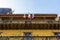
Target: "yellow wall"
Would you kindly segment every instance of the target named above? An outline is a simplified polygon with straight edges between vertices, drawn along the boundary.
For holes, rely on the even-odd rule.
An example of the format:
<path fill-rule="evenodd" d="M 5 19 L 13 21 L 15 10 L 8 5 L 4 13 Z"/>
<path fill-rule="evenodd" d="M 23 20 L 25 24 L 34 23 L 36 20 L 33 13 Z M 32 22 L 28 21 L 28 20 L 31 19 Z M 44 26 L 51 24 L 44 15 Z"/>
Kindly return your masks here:
<path fill-rule="evenodd" d="M 23 36 L 23 33 L 26 32 L 31 32 L 32 36 L 54 36 L 54 32 L 60 32 L 60 30 L 0 30 L 1 33 L 2 31 L 2 34 L 0 35 L 5 36 Z"/>

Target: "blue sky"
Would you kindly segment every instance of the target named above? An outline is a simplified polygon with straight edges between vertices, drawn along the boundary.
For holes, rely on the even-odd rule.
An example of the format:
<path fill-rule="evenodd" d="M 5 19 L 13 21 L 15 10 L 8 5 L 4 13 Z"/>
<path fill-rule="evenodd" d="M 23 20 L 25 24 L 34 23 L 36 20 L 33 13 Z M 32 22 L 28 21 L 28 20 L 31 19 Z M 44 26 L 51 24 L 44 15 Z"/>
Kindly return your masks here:
<path fill-rule="evenodd" d="M 50 14 L 54 13 L 58 13 L 56 14 L 60 15 L 60 0 L 0 0 L 0 9 L 2 7 L 6 8 L 4 7 L 12 8 L 15 12 L 13 13 L 48 13 L 46 14 L 52 13 Z"/>

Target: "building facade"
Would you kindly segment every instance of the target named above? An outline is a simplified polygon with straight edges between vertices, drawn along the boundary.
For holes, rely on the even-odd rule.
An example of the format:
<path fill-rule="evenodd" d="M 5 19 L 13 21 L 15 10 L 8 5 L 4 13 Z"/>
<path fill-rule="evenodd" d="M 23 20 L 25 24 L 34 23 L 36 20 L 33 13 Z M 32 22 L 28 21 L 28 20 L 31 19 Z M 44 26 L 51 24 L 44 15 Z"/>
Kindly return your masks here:
<path fill-rule="evenodd" d="M 5 15 L 1 14 L 0 17 L 0 32 L 1 40 L 60 40 L 59 37 L 60 39 L 59 35 L 60 37 L 60 16 L 59 18 L 57 14 L 3 14 Z"/>

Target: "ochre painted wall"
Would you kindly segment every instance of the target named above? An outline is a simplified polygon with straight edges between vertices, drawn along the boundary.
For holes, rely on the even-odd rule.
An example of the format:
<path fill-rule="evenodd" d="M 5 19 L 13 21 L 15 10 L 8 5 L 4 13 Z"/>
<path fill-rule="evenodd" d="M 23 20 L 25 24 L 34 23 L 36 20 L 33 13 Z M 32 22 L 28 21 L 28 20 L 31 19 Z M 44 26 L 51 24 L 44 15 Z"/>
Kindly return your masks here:
<path fill-rule="evenodd" d="M 0 35 L 5 36 L 23 36 L 24 32 L 31 32 L 32 36 L 54 36 L 54 32 L 60 32 L 60 30 L 0 30 L 1 33 L 2 31 L 2 34 Z"/>

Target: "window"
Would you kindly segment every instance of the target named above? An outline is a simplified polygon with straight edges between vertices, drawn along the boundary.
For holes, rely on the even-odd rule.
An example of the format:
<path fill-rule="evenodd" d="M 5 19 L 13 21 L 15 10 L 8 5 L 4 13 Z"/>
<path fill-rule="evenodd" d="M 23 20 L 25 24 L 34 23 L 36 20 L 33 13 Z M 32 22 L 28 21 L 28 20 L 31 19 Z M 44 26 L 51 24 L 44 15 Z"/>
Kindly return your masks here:
<path fill-rule="evenodd" d="M 51 20 L 47 20 L 48 23 L 53 23 L 53 21 Z"/>
<path fill-rule="evenodd" d="M 31 24 L 31 22 L 32 21 L 29 20 L 25 21 L 25 24 Z"/>
<path fill-rule="evenodd" d="M 31 33 L 29 32 L 24 32 L 24 40 L 32 40 L 31 37 Z"/>
<path fill-rule="evenodd" d="M 54 36 L 58 36 L 59 36 L 59 37 L 57 37 L 57 40 L 60 40 L 60 33 L 60 32 L 58 32 L 54 34 L 56 35 Z"/>
<path fill-rule="evenodd" d="M 25 28 L 27 28 L 27 29 L 31 27 L 31 23 L 32 24 L 30 20 L 26 20 L 25 23 Z"/>
<path fill-rule="evenodd" d="M 60 32 L 53 33 L 56 35 L 54 36 L 60 36 Z"/>

